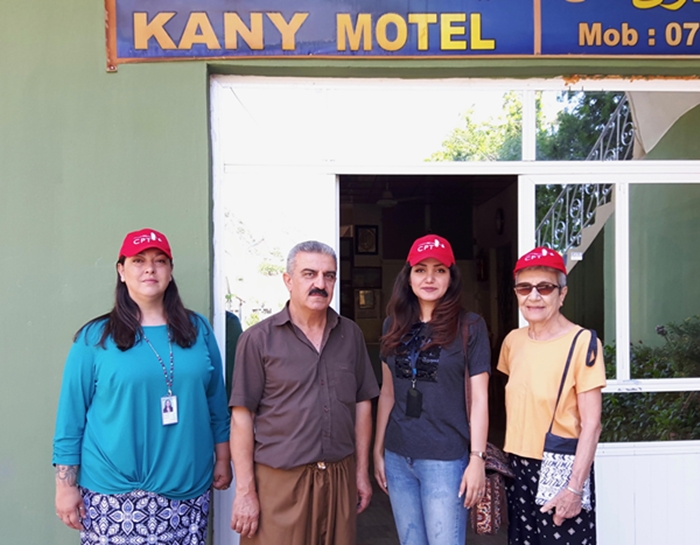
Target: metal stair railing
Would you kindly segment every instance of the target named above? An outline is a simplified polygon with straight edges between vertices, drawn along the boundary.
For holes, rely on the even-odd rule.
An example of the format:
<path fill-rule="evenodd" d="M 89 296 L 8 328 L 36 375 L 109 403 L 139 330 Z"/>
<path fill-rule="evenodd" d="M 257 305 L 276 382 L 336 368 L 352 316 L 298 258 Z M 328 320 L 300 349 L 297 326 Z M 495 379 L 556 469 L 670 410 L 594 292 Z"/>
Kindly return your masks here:
<path fill-rule="evenodd" d="M 569 184 L 564 186 L 561 192 L 550 209 L 537 228 L 536 233 L 537 246 L 546 246 L 556 250 L 564 256 L 570 249 L 581 246 L 583 230 L 595 223 L 596 211 L 598 207 L 611 202 L 614 186 L 610 184 Z"/>
<path fill-rule="evenodd" d="M 634 126 L 626 93 L 616 107 L 586 159 L 587 160 L 599 160 L 603 161 L 610 160 L 628 160 L 632 158 L 634 138 Z"/>
<path fill-rule="evenodd" d="M 569 184 L 561 186 L 562 190 L 545 216 L 537 227 L 536 232 L 537 246 L 546 246 L 556 250 L 566 257 L 570 250 L 575 248 L 583 252 L 587 248 L 581 248 L 584 229 L 590 228 L 596 221 L 596 211 L 599 207 L 612 202 L 614 195 L 614 184 Z M 626 94 L 620 101 L 601 133 L 586 160 L 631 160 L 634 140 L 634 127 Z M 567 264 L 570 270 L 576 262 L 571 262 Z M 610 216 L 611 210 L 604 219 Z M 595 237 L 587 237 L 590 241 Z M 597 229 L 603 229 L 600 224 Z"/>

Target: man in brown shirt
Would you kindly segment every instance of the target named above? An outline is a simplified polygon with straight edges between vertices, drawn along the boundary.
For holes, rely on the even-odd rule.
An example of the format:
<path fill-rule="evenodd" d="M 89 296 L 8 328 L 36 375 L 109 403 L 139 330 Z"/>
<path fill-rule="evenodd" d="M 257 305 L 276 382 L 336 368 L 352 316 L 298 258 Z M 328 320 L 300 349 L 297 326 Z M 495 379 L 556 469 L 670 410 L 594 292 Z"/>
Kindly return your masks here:
<path fill-rule="evenodd" d="M 336 280 L 337 261 L 334 251 L 326 245 L 313 240 L 296 245 L 289 254 L 284 281 L 290 293 L 290 300 L 282 311 L 248 329 L 239 338 L 230 403 L 232 408 L 231 449 L 236 479 L 236 494 L 232 511 L 231 527 L 241 534 L 243 544 L 336 545 L 355 545 L 356 515 L 368 506 L 372 492 L 368 471 L 368 457 L 371 432 L 371 399 L 379 393 L 362 334 L 358 326 L 329 308 Z"/>

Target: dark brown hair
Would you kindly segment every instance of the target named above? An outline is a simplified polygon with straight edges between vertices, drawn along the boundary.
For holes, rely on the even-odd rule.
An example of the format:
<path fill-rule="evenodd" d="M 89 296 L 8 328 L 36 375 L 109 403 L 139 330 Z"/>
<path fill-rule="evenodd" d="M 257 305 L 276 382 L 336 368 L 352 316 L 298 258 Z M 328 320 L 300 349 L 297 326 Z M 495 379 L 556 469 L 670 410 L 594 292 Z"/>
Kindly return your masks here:
<path fill-rule="evenodd" d="M 114 308 L 108 313 L 94 318 L 80 328 L 74 336 L 74 342 L 83 330 L 99 323 L 105 322 L 98 345 L 105 349 L 105 341 L 111 336 L 119 349 L 123 351 L 133 347 L 136 342 L 143 336 L 143 330 L 140 323 L 141 311 L 137 304 L 130 296 L 126 286 L 117 275 Z M 163 302 L 169 334 L 174 342 L 183 348 L 188 348 L 195 343 L 198 332 L 196 321 L 197 315 L 192 311 L 185 308 L 179 295 L 179 292 L 173 277 L 164 293 Z M 125 259 L 123 255 L 117 262 L 123 265 Z"/>
<path fill-rule="evenodd" d="M 410 285 L 410 277 L 411 267 L 407 262 L 397 276 L 394 285 L 392 294 L 387 306 L 387 316 L 391 318 L 388 330 L 380 339 L 381 345 L 381 354 L 384 359 L 393 354 L 399 345 L 402 336 L 410 330 L 411 326 L 420 320 L 420 307 L 419 302 Z M 450 275 L 450 283 L 446 292 L 438 302 L 432 314 L 430 323 L 431 341 L 421 349 L 424 350 L 435 345 L 443 346 L 452 343 L 459 333 L 459 320 L 462 309 L 461 299 L 462 285 L 460 272 L 456 265 L 451 265 L 449 269 Z"/>

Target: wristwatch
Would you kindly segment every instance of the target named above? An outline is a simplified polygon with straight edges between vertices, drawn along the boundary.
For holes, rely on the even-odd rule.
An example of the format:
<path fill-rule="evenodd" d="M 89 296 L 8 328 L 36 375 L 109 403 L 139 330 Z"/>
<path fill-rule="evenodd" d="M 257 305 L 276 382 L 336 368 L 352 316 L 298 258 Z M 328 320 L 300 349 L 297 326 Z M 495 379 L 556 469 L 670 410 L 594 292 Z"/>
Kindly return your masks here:
<path fill-rule="evenodd" d="M 485 461 L 486 459 L 486 453 L 482 451 L 471 451 L 470 454 L 470 456 L 475 456 L 480 458 Z"/>

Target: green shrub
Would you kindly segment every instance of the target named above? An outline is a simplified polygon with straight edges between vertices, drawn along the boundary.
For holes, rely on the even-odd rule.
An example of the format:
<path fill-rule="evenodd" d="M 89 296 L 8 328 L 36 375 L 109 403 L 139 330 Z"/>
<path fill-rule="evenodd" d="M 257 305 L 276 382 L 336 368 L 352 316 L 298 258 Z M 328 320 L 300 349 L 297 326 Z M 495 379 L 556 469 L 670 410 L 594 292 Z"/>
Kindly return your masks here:
<path fill-rule="evenodd" d="M 668 440 L 687 440 L 700 439 L 700 392 L 670 392 L 605 394 L 603 398 L 602 432 L 601 442 L 622 442 Z M 692 316 L 679 323 L 671 323 L 655 328 L 665 341 L 661 346 L 654 347 L 645 345 L 640 341 L 630 346 L 630 368 L 632 379 L 646 379 L 700 377 L 700 316 Z M 606 363 L 606 374 L 609 379 L 615 378 L 615 346 L 606 345 L 604 351 Z"/>

